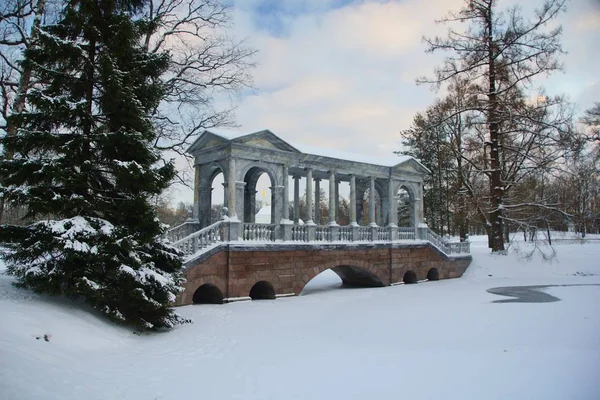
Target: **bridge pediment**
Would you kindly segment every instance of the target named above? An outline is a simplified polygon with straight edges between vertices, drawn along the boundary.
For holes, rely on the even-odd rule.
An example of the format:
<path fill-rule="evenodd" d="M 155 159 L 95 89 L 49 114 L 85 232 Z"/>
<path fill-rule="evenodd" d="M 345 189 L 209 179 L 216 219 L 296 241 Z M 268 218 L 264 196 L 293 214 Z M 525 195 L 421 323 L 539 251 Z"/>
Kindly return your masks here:
<path fill-rule="evenodd" d="M 245 134 L 235 135 L 230 132 L 224 133 L 224 131 L 213 129 L 207 129 L 200 135 L 196 141 L 192 144 L 188 150 L 189 153 L 193 153 L 224 145 L 235 144 L 261 149 L 267 149 L 276 150 L 294 153 L 301 153 L 297 149 L 268 130 L 261 131 L 250 134 Z"/>
<path fill-rule="evenodd" d="M 191 153 L 212 148 L 230 143 L 230 140 L 221 136 L 206 130 L 195 140 L 193 144 L 189 147 L 188 152 Z"/>
<path fill-rule="evenodd" d="M 295 153 L 300 153 L 297 149 L 280 138 L 267 129 L 253 134 L 243 136 L 232 140 L 233 143 L 235 143 L 254 147 L 277 150 Z"/>
<path fill-rule="evenodd" d="M 401 173 L 406 173 L 421 174 L 419 175 L 425 174 L 429 174 L 430 172 L 428 169 L 415 159 L 410 157 L 398 164 L 393 167 L 394 172 Z"/>

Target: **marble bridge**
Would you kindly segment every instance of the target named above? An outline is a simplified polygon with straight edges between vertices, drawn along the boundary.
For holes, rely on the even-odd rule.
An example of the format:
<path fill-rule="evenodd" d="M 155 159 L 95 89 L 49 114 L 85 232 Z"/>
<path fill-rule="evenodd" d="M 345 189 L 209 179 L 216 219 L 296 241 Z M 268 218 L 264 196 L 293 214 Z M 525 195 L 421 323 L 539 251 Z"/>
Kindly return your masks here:
<path fill-rule="evenodd" d="M 168 240 L 185 254 L 185 289 L 176 302 L 180 305 L 198 303 L 219 303 L 241 299 L 273 299 L 280 296 L 298 295 L 306 284 L 315 276 L 329 268 L 337 273 L 345 284 L 370 287 L 460 277 L 471 262 L 469 242 L 449 242 L 430 230 L 423 219 L 423 179 L 429 171 L 411 156 L 370 157 L 287 143 L 268 130 L 245 134 L 206 129 L 188 150 L 195 160 L 194 217 L 167 232 Z M 255 222 L 257 183 L 262 174 L 269 176 L 271 196 L 271 223 Z M 223 191 L 225 215 L 215 223 L 211 219 L 213 181 L 220 172 L 224 176 Z M 343 181 L 349 186 L 349 210 L 345 225 L 340 225 L 340 185 Z M 329 190 L 327 216 L 321 215 L 321 184 L 326 179 Z M 300 216 L 300 180 L 305 184 L 305 206 Z M 398 208 L 409 213 L 400 218 Z M 398 226 L 399 220 L 409 226 Z M 293 185 L 293 200 L 289 197 Z"/>

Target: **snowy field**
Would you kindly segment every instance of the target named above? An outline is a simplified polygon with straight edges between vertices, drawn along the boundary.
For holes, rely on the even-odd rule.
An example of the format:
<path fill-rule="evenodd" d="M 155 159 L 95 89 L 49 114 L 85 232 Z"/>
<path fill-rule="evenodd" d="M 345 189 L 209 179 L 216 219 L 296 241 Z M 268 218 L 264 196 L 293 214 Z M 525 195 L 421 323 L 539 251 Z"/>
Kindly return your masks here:
<path fill-rule="evenodd" d="M 0 275 L 0 400 L 108 399 L 159 400 L 174 399 L 271 399 L 284 400 L 339 399 L 558 399 L 563 400 L 600 399 L 600 287 L 588 284 L 600 284 L 600 239 L 583 244 L 558 242 L 555 262 L 542 262 L 539 257 L 524 262 L 513 251 L 507 256 L 490 256 L 482 238 L 473 238 L 473 262 L 462 279 L 381 288 L 353 289 L 342 288 L 336 274 L 325 272 L 314 279 L 300 297 L 258 302 L 242 302 L 220 306 L 202 305 L 179 308 L 180 313 L 196 322 L 169 333 L 140 336 L 110 324 L 73 303 L 58 299 L 51 300 L 11 287 L 12 278 Z M 554 303 L 493 303 L 504 298 L 485 291 L 498 286 L 586 284 L 582 286 L 551 287 L 543 290 L 562 300 Z M 521 253 L 529 246 L 520 243 Z"/>

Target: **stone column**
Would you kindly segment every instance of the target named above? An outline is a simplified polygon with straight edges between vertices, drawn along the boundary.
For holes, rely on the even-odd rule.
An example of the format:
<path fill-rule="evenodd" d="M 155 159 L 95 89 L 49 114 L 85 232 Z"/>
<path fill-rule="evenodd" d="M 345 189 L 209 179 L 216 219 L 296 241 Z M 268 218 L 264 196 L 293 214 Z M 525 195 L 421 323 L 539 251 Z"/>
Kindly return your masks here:
<path fill-rule="evenodd" d="M 397 196 L 395 192 L 395 183 L 391 177 L 390 177 L 388 189 L 388 196 L 389 204 L 388 206 L 389 210 L 388 223 L 388 227 L 390 234 L 390 240 L 394 241 L 398 239 L 397 212 L 398 203 L 397 200 Z"/>
<path fill-rule="evenodd" d="M 313 216 L 313 177 L 312 179 L 313 170 L 310 168 L 308 168 L 306 178 L 306 193 L 307 211 L 306 220 L 307 218 L 306 225 L 314 225 Z"/>
<path fill-rule="evenodd" d="M 241 224 L 238 218 L 237 214 L 236 199 L 237 195 L 236 184 L 236 160 L 232 157 L 228 160 L 227 183 L 228 214 L 229 219 L 228 224 L 228 240 L 233 241 L 239 240 L 241 228 Z M 242 203 L 243 201 L 243 186 L 242 188 Z"/>
<path fill-rule="evenodd" d="M 283 223 L 288 222 L 289 220 L 289 170 L 287 165 L 284 165 L 283 170 L 283 180 L 282 184 L 283 188 L 282 199 L 282 219 Z"/>
<path fill-rule="evenodd" d="M 235 195 L 236 215 L 240 218 L 242 222 L 250 222 L 243 220 L 244 216 L 244 205 L 245 189 L 246 183 L 238 181 L 235 185 L 236 186 Z"/>
<path fill-rule="evenodd" d="M 300 177 L 298 175 L 294 175 L 293 177 L 294 181 L 294 207 L 293 212 L 294 210 L 293 220 L 294 224 L 298 224 L 299 222 L 299 197 L 300 199 L 299 190 L 299 181 Z"/>
<path fill-rule="evenodd" d="M 388 226 L 397 226 L 397 210 L 398 206 L 397 201 L 397 195 L 394 191 L 395 185 L 394 180 L 390 178 L 388 185 L 388 198 L 389 204 L 388 209 L 389 207 L 388 214 Z"/>
<path fill-rule="evenodd" d="M 227 195 L 228 203 L 227 201 L 228 211 L 228 215 L 230 219 L 237 219 L 236 200 L 236 163 L 235 158 L 231 157 L 228 163 L 227 189 Z"/>
<path fill-rule="evenodd" d="M 256 195 L 257 191 L 253 190 L 249 187 L 245 187 L 244 196 L 244 203 L 247 207 L 244 207 L 244 215 L 243 222 L 248 222 L 253 223 L 255 222 L 256 206 Z M 238 184 L 239 186 L 239 181 Z"/>
<path fill-rule="evenodd" d="M 339 181 L 336 181 L 335 186 L 335 206 L 336 222 L 337 224 L 337 218 L 339 218 Z"/>
<path fill-rule="evenodd" d="M 356 187 L 356 178 L 353 174 L 350 177 L 350 221 L 349 221 L 351 226 L 358 226 L 357 220 Z"/>
<path fill-rule="evenodd" d="M 329 180 L 329 225 L 336 226 L 338 225 L 336 221 L 336 203 L 335 199 L 336 187 L 336 179 L 334 171 L 330 171 Z"/>
<path fill-rule="evenodd" d="M 201 185 L 201 187 L 198 192 L 199 205 L 198 206 L 198 219 L 201 228 L 205 227 L 211 224 L 211 210 L 212 192 L 212 188 Z"/>
<path fill-rule="evenodd" d="M 315 181 L 315 208 L 314 212 L 315 216 L 314 220 L 317 225 L 320 225 L 321 218 L 320 199 L 321 201 L 320 189 L 320 185 L 321 179 L 317 178 L 313 181 Z"/>
<path fill-rule="evenodd" d="M 423 198 L 423 183 L 418 183 L 413 186 L 417 186 L 416 195 L 414 211 L 415 215 L 414 219 L 416 224 L 424 223 L 424 207 L 423 203 L 424 199 Z"/>
<path fill-rule="evenodd" d="M 193 213 L 192 218 L 199 221 L 200 217 L 200 201 L 199 197 L 200 193 L 199 194 L 200 188 L 200 167 L 199 165 L 195 165 L 194 186 L 194 198 Z"/>
<path fill-rule="evenodd" d="M 283 223 L 285 218 L 282 212 L 283 208 L 282 206 L 285 188 L 284 186 L 271 186 L 270 188 L 272 193 L 271 200 L 271 206 L 272 210 L 271 221 L 272 224 L 278 224 Z"/>
<path fill-rule="evenodd" d="M 374 177 L 370 177 L 370 184 L 369 195 L 370 193 L 369 202 L 369 225 L 374 226 L 378 225 L 377 224 L 375 218 L 375 179 Z"/>

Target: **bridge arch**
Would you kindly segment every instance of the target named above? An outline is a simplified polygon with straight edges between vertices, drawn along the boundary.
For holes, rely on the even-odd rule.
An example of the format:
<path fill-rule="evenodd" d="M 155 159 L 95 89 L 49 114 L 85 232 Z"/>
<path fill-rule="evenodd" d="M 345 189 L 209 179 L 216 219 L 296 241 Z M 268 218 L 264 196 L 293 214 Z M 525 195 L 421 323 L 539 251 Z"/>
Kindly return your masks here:
<path fill-rule="evenodd" d="M 382 287 L 389 284 L 389 279 L 386 272 L 379 268 L 377 268 L 368 262 L 349 259 L 344 260 L 328 262 L 308 269 L 302 276 L 300 282 L 295 286 L 294 291 L 296 295 L 300 294 L 308 282 L 326 270 L 330 270 L 337 274 L 345 285 L 349 285 L 363 287 Z"/>
<path fill-rule="evenodd" d="M 210 283 L 206 283 L 198 287 L 194 293 L 192 300 L 193 304 L 223 304 L 224 298 L 223 294 L 219 288 L 215 285 Z"/>
<path fill-rule="evenodd" d="M 440 276 L 439 271 L 436 267 L 429 269 L 429 270 L 427 274 L 427 280 L 430 281 L 436 281 L 440 279 Z"/>
<path fill-rule="evenodd" d="M 406 271 L 403 277 L 403 282 L 406 284 L 413 284 L 417 283 L 417 276 L 415 272 L 411 270 L 407 270 L 409 271 Z"/>
<path fill-rule="evenodd" d="M 275 290 L 273 286 L 270 282 L 266 281 L 260 281 L 253 285 L 250 291 L 249 296 L 252 300 L 271 300 L 276 298 L 276 294 Z"/>

